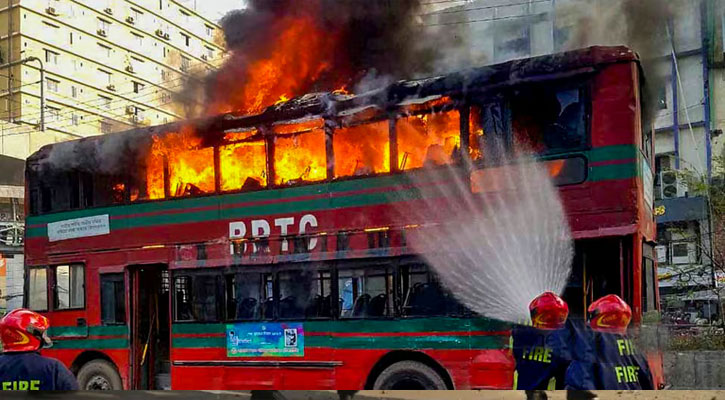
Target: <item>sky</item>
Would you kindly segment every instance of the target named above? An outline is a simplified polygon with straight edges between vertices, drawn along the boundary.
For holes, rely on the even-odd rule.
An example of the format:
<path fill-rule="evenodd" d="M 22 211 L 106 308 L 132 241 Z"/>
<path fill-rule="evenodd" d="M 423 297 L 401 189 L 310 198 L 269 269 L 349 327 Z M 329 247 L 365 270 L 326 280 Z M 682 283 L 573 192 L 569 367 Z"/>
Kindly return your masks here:
<path fill-rule="evenodd" d="M 233 9 L 241 8 L 244 2 L 243 0 L 197 0 L 197 11 L 209 18 L 213 20 L 218 20 L 228 12 Z"/>

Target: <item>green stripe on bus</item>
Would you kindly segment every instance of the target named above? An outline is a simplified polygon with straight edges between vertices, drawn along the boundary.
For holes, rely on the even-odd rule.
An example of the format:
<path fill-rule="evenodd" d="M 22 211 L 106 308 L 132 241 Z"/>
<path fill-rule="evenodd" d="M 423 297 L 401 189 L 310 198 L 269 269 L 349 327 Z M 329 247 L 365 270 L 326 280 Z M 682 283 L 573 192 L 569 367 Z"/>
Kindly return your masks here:
<path fill-rule="evenodd" d="M 594 168 L 590 168 L 588 179 L 588 181 L 595 182 L 607 180 L 622 179 L 630 179 L 638 176 L 638 162 L 630 162 L 632 163 L 620 164 L 616 164 L 600 166 Z"/>
<path fill-rule="evenodd" d="M 52 337 L 88 336 L 113 336 L 128 335 L 128 328 L 124 325 L 118 325 L 116 326 L 94 326 L 88 327 L 66 326 L 53 326 L 49 328 L 48 335 Z"/>
<path fill-rule="evenodd" d="M 125 349 L 129 348 L 129 340 L 125 338 L 120 338 L 116 339 L 81 339 L 59 340 L 54 340 L 51 349 L 101 349 L 105 350 L 112 349 Z"/>
<path fill-rule="evenodd" d="M 89 332 L 89 327 L 79 327 L 71 326 L 69 327 L 50 327 L 48 330 L 48 335 L 51 337 L 57 337 L 80 336 L 87 336 Z"/>
<path fill-rule="evenodd" d="M 93 336 L 112 336 L 127 335 L 129 332 L 128 327 L 124 325 L 114 325 L 110 326 L 91 326 L 89 329 L 89 334 Z"/>
<path fill-rule="evenodd" d="M 590 162 L 597 162 L 614 160 L 631 159 L 636 158 L 637 154 L 637 147 L 633 145 L 614 145 L 610 146 L 600 147 L 588 151 L 586 155 Z"/>
<path fill-rule="evenodd" d="M 381 320 L 356 320 L 320 321 L 307 321 L 303 323 L 305 332 L 360 333 L 393 333 L 416 332 L 457 332 L 466 333 L 470 331 L 480 331 L 501 332 L 511 329 L 510 324 L 495 320 L 479 319 L 439 318 L 417 318 L 413 319 Z M 184 323 L 172 325 L 172 333 L 177 334 L 223 334 L 226 330 L 226 324 L 211 323 L 213 324 Z"/>
<path fill-rule="evenodd" d="M 383 337 L 377 336 L 341 337 L 319 336 L 304 336 L 305 346 L 341 349 L 499 349 L 508 347 L 509 337 L 504 335 L 490 336 L 468 336 L 467 332 L 460 332 L 460 335 L 435 336 L 387 336 Z M 172 339 L 172 348 L 226 348 L 226 337 L 178 337 Z"/>

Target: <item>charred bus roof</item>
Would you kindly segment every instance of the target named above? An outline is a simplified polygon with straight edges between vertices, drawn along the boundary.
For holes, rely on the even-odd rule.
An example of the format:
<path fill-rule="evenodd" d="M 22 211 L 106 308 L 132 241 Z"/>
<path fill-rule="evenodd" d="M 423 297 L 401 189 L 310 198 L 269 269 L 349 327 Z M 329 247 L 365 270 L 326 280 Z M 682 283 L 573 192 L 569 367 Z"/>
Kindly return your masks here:
<path fill-rule="evenodd" d="M 469 94 L 484 92 L 517 85 L 566 78 L 594 72 L 602 66 L 622 62 L 639 62 L 639 57 L 630 49 L 623 46 L 606 47 L 594 46 L 588 48 L 512 61 L 494 65 L 479 67 L 444 75 L 414 80 L 399 81 L 383 88 L 357 95 L 348 95 L 336 93 L 311 93 L 268 107 L 260 113 L 252 115 L 243 115 L 233 112 L 210 117 L 136 129 L 47 145 L 29 157 L 27 162 L 29 169 L 37 169 L 49 156 L 52 150 L 70 151 L 79 156 L 105 146 L 136 146 L 140 143 L 149 143 L 153 136 L 178 132 L 184 127 L 190 126 L 204 138 L 204 144 L 211 146 L 222 140 L 225 132 L 272 124 L 281 121 L 302 120 L 308 118 L 342 118 L 370 108 L 382 110 L 393 110 L 404 105 L 422 103 L 446 96 L 456 100 L 463 99 Z"/>

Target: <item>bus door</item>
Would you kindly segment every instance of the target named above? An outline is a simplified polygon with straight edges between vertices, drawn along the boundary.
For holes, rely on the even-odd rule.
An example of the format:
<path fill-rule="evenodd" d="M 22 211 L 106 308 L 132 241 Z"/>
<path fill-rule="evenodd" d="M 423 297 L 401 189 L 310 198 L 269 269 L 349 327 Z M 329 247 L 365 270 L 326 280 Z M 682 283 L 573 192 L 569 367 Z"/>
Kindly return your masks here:
<path fill-rule="evenodd" d="M 170 389 L 170 371 L 169 356 L 170 352 L 169 287 L 168 268 L 164 265 L 129 266 L 131 333 L 131 389 Z"/>

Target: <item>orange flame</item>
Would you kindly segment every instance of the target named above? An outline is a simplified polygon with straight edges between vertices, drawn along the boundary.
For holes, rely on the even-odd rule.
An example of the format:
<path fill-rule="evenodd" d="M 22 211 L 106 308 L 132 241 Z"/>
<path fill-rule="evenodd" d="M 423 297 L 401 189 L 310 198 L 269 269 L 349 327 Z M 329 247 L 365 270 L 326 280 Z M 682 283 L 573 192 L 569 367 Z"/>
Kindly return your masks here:
<path fill-rule="evenodd" d="M 220 113 L 236 111 L 246 114 L 255 113 L 268 106 L 295 96 L 301 95 L 309 91 L 320 76 L 332 67 L 329 61 L 333 59 L 339 39 L 338 33 L 323 30 L 309 15 L 281 17 L 276 23 L 280 28 L 274 31 L 280 32 L 268 50 L 268 55 L 251 63 L 246 62 L 244 54 L 234 55 L 231 61 L 221 72 L 217 82 L 216 97 L 208 111 L 213 115 Z"/>

